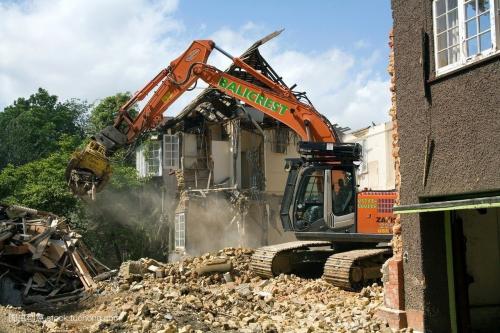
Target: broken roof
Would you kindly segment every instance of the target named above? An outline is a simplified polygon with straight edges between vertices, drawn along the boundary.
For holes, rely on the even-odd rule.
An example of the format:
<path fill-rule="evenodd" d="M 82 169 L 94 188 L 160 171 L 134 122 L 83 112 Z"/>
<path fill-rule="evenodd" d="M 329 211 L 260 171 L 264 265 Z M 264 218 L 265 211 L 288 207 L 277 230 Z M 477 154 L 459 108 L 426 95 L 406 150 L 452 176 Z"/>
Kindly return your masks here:
<path fill-rule="evenodd" d="M 206 121 L 213 122 L 219 122 L 224 121 L 238 117 L 237 110 L 238 101 L 234 98 L 227 95 L 217 89 L 211 87 L 207 87 L 176 116 L 172 118 L 166 118 L 161 126 L 162 129 L 166 129 L 176 127 L 183 130 L 193 127 Z M 288 87 L 281 78 L 259 52 L 259 47 L 280 34 L 284 30 L 276 31 L 257 41 L 244 52 L 240 57 L 243 61 L 276 83 Z M 270 89 L 269 87 L 257 80 L 252 76 L 234 64 L 224 71 L 245 81 Z M 265 126 L 275 126 L 279 121 L 265 115 L 261 125 Z M 304 92 L 293 92 L 299 99 L 310 104 L 309 100 Z"/>

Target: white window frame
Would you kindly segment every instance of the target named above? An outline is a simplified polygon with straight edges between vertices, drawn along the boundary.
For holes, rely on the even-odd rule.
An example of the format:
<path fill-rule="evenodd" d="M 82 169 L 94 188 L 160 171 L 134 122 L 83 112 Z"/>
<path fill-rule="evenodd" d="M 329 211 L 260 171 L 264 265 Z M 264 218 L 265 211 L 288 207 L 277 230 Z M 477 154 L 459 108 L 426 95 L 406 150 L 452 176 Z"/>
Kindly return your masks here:
<path fill-rule="evenodd" d="M 499 5 L 499 0 L 490 0 L 490 27 L 492 47 L 489 49 L 471 56 L 466 55 L 467 51 L 466 36 L 466 23 L 464 5 L 471 0 L 457 0 L 458 18 L 459 42 L 459 59 L 454 63 L 442 67 L 438 67 L 438 51 L 437 28 L 436 5 L 439 0 L 433 0 L 432 14 L 433 18 L 434 53 L 436 74 L 438 76 L 445 74 L 459 68 L 499 53 L 500 53 L 500 49 L 498 49 L 498 28 L 500 24 Z M 443 0 L 446 2 L 449 0 Z"/>
<path fill-rule="evenodd" d="M 139 177 L 145 177 L 146 175 L 146 171 L 144 153 L 144 148 L 145 147 L 141 146 L 136 150 L 136 169 L 138 173 Z"/>
<path fill-rule="evenodd" d="M 144 154 L 145 161 L 146 171 L 147 176 L 162 176 L 162 162 L 161 160 L 162 156 L 161 141 L 155 140 L 150 141 L 150 149 L 146 152 L 149 154 Z M 152 163 L 154 163 L 154 168 L 152 168 Z"/>
<path fill-rule="evenodd" d="M 162 176 L 162 151 L 161 142 L 157 140 L 153 140 L 149 142 L 140 146 L 136 151 L 136 170 L 138 171 L 139 177 Z M 156 165 L 157 163 L 157 168 L 151 169 L 151 164 L 152 160 Z M 146 151 L 146 145 L 151 143 L 150 150 Z"/>
<path fill-rule="evenodd" d="M 175 170 L 179 169 L 179 159 L 180 153 L 179 136 L 176 134 L 163 134 L 163 169 L 171 169 Z"/>
<path fill-rule="evenodd" d="M 186 225 L 185 212 L 180 212 L 182 213 L 177 213 L 175 214 L 174 223 L 174 235 L 175 249 L 183 250 L 185 249 L 186 239 Z"/>

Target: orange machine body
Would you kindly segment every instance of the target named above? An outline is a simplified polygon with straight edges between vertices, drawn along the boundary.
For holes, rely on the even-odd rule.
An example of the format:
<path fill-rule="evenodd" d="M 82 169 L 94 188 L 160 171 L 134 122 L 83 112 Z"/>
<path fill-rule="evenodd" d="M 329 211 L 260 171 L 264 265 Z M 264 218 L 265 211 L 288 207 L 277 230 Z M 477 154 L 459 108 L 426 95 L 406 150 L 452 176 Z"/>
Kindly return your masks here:
<path fill-rule="evenodd" d="M 357 194 L 357 233 L 374 234 L 392 234 L 392 229 L 396 218 L 393 212 L 393 208 L 396 197 L 396 191 L 362 191 Z"/>

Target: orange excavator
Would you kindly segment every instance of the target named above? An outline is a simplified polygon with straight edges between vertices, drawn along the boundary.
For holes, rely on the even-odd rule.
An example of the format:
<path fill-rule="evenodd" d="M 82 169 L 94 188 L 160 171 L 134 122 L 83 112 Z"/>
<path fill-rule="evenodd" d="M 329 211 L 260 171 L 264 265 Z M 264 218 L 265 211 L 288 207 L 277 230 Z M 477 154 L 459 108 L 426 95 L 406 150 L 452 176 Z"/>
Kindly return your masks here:
<path fill-rule="evenodd" d="M 394 220 L 392 209 L 395 193 L 390 191 L 358 192 L 355 175 L 361 156 L 361 145 L 351 143 L 341 143 L 339 137 L 330 122 L 311 105 L 300 101 L 291 89 L 270 79 L 239 58 L 232 56 L 209 40 L 197 40 L 180 56 L 172 62 L 122 106 L 113 124 L 94 136 L 84 150 L 73 153 L 66 172 L 66 177 L 72 192 L 79 196 L 94 195 L 101 191 L 111 176 L 109 157 L 118 149 L 133 143 L 143 131 L 157 127 L 162 120 L 164 111 L 200 79 L 222 92 L 258 110 L 288 126 L 303 140 L 297 145 L 301 158 L 287 159 L 286 168 L 288 175 L 280 212 L 281 221 L 285 230 L 294 232 L 298 241 L 263 247 L 256 250 L 252 258 L 251 269 L 261 276 L 269 277 L 284 273 L 292 273 L 307 270 L 314 266 L 324 268 L 323 278 L 344 289 L 356 289 L 381 277 L 380 268 L 385 259 L 391 255 L 391 249 L 387 244 L 391 239 Z M 208 57 L 215 48 L 233 61 L 233 65 L 250 75 L 257 84 L 250 83 L 207 64 Z M 156 89 L 137 117 L 132 117 L 128 110 L 151 93 Z"/>

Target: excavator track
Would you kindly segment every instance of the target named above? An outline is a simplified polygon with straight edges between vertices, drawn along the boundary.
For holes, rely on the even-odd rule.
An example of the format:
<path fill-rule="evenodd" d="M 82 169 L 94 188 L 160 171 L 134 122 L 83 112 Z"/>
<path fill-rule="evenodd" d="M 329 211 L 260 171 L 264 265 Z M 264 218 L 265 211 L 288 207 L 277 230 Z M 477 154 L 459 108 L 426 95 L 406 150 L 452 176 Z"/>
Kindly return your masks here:
<path fill-rule="evenodd" d="M 312 247 L 318 247 L 331 246 L 331 242 L 325 241 L 294 241 L 275 245 L 267 246 L 256 249 L 251 259 L 250 267 L 253 272 L 262 277 L 271 278 L 282 273 L 286 274 L 291 273 L 294 259 L 293 257 L 296 252 L 302 250 L 307 250 Z"/>
<path fill-rule="evenodd" d="M 391 248 L 378 248 L 376 249 L 360 249 L 337 253 L 330 256 L 325 264 L 323 278 L 333 285 L 345 290 L 357 290 L 370 281 L 375 281 L 381 278 L 381 274 L 380 270 L 382 265 L 392 252 Z"/>

